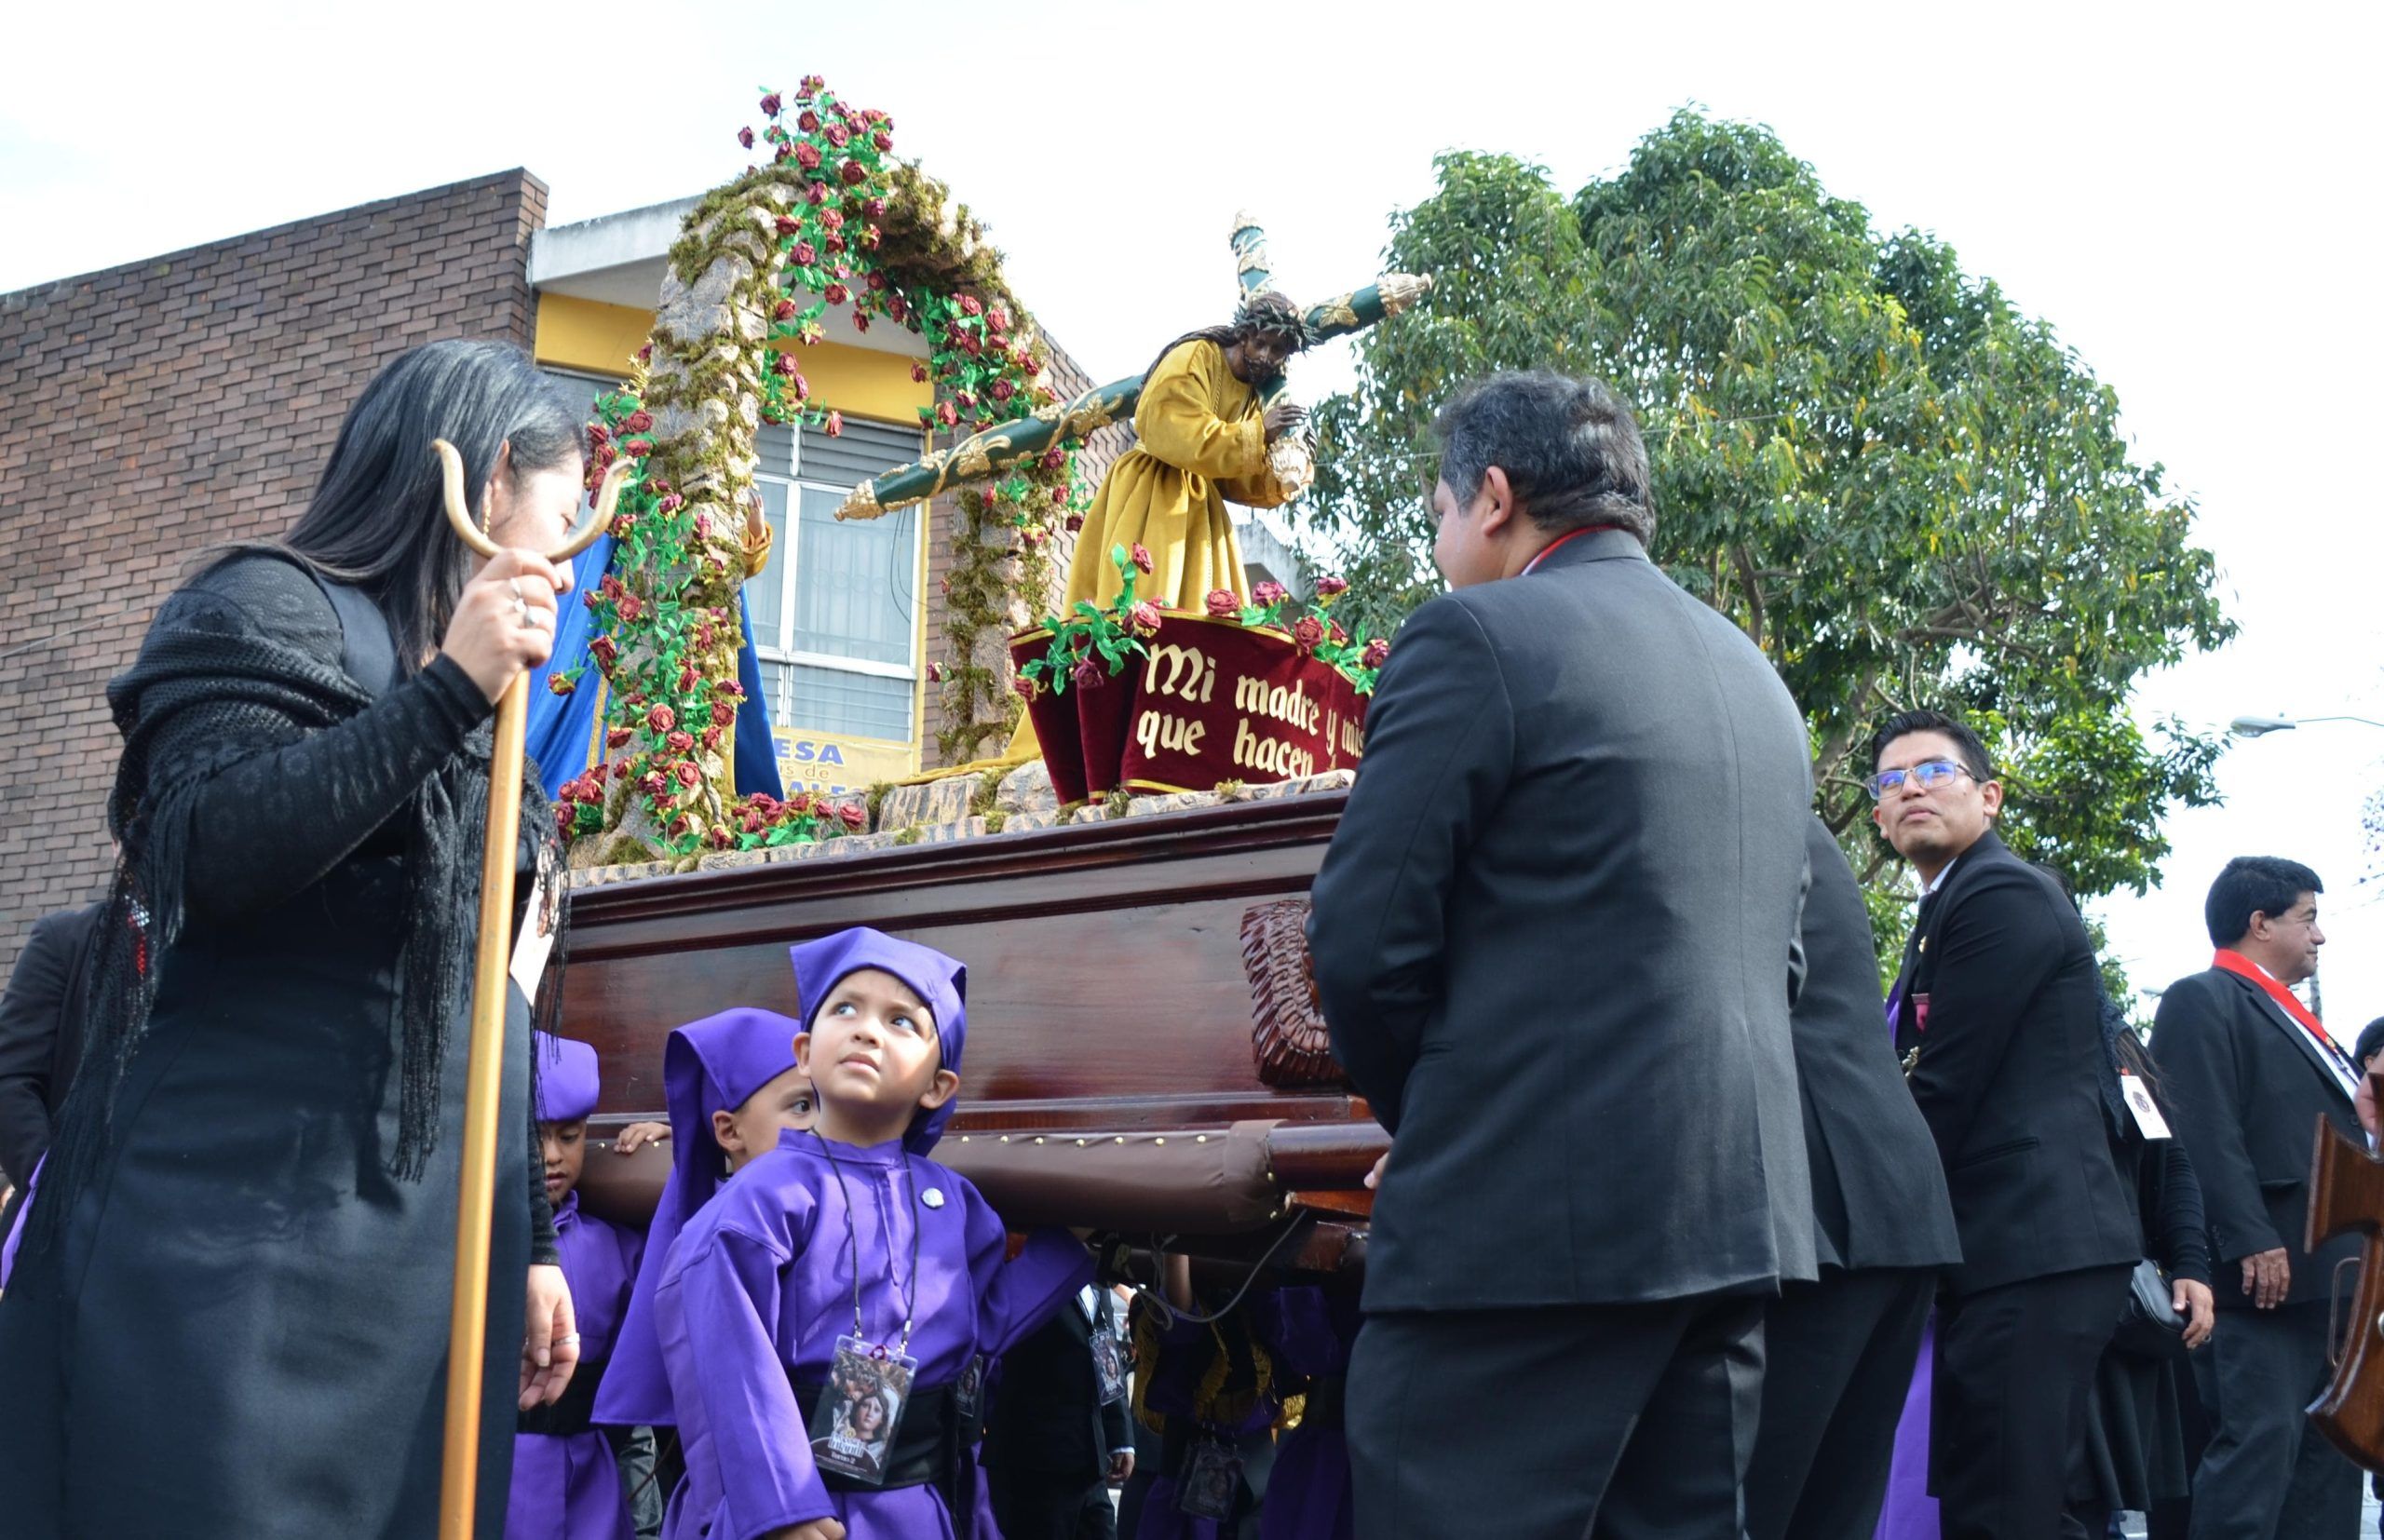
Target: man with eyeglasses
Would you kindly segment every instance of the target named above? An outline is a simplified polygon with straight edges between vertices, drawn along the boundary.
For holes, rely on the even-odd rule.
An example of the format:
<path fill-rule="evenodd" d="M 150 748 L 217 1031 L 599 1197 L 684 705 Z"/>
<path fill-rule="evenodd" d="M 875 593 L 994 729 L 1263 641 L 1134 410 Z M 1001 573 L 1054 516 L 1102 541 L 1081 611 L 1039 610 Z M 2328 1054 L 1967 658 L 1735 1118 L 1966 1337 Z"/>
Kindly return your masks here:
<path fill-rule="evenodd" d="M 2176 981 L 2161 995 L 2151 1046 L 2204 1195 L 2222 1317 L 2209 1351 L 2194 1356 L 2195 1379 L 2212 1425 L 2212 1438 L 2193 1475 L 2191 1536 L 2347 1538 L 2359 1529 L 2358 1472 L 2302 1414 L 2330 1377 L 2329 1322 L 2337 1263 L 2358 1254 L 2357 1237 L 2346 1236 L 2312 1253 L 2304 1249 L 2313 1130 L 2322 1117 L 2354 1138 L 2361 1071 L 2291 989 L 2313 976 L 2324 937 L 2318 919 L 2319 875 L 2295 860 L 2253 856 L 2228 861 L 2205 898 L 2205 926 L 2216 951 L 2212 967 Z"/>
<path fill-rule="evenodd" d="M 2014 857 L 1992 829 L 2004 797 L 1983 741 L 1971 727 L 1944 713 L 1916 709 L 1892 717 L 1874 737 L 1875 818 L 1885 838 L 1911 865 L 1924 895 L 1890 1005 L 1899 1057 L 1944 1165 L 1963 1259 L 1944 1274 L 1935 1342 L 1930 1479 L 1945 1539 L 2044 1540 L 2060 1533 L 2070 1450 L 2081 1435 L 2088 1387 L 2097 1360 L 2115 1331 L 2141 1246 L 2137 1224 L 2112 1156 L 2100 1088 L 2106 1068 L 2096 959 L 2078 912 L 2051 878 Z"/>

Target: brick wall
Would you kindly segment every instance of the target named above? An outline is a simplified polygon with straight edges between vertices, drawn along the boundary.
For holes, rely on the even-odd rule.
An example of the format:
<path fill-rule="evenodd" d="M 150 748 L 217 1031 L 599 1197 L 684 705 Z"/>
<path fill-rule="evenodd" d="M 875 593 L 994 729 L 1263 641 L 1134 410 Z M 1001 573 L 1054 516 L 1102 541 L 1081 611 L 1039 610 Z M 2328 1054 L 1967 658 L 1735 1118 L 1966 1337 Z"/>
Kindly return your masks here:
<path fill-rule="evenodd" d="M 547 187 L 519 169 L 0 296 L 0 392 L 17 419 L 0 443 L 0 713 L 11 742 L 0 781 L 0 977 L 13 965 L 24 931 L 39 914 L 99 897 L 110 864 L 104 806 L 120 744 L 105 711 L 104 684 L 131 660 L 156 605 L 207 545 L 283 529 L 308 497 L 347 405 L 377 369 L 411 345 L 453 335 L 531 342 L 527 241 L 545 221 Z"/>
<path fill-rule="evenodd" d="M 944 631 L 948 608 L 941 586 L 953 568 L 953 534 L 958 512 L 955 496 L 945 496 L 929 503 L 926 525 L 928 547 L 926 600 L 926 656 L 950 662 L 951 644 Z M 1088 501 L 1118 456 L 1133 441 L 1131 423 L 1118 423 L 1093 433 L 1080 449 L 1075 466 Z M 921 764 L 934 769 L 945 763 L 938 749 L 938 735 L 951 721 L 943 708 L 941 687 L 931 684 L 927 688 Z M 1051 348 L 1050 381 L 1063 401 L 1103 382 L 1093 381 L 1075 359 L 1047 337 Z M 1073 555 L 1077 537 L 1061 530 L 1051 550 L 1054 589 L 1039 607 L 1047 609 L 1056 603 Z M 1002 741 L 988 739 L 980 753 L 987 758 L 1001 751 Z M 952 434 L 939 434 L 936 446 L 944 447 L 955 441 Z M 1022 606 L 1020 626 L 1030 619 Z"/>

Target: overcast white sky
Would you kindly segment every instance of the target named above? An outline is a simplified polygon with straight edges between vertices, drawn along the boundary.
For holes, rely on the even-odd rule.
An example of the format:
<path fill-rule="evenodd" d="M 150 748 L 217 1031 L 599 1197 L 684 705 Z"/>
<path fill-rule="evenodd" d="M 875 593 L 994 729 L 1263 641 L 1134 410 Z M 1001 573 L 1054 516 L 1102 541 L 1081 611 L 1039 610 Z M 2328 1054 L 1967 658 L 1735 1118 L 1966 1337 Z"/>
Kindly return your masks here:
<path fill-rule="evenodd" d="M 519 7 L 24 7 L 6 23 L 10 81 L 0 100 L 0 292 L 519 164 L 549 182 L 556 224 L 700 191 L 738 171 L 758 88 L 820 72 L 847 99 L 894 115 L 898 148 L 947 180 L 995 229 L 1020 293 L 1098 379 L 1132 371 L 1165 336 L 1220 317 L 1231 296 L 1227 224 L 1245 205 L 1268 226 L 1280 282 L 1303 296 L 1350 288 L 1375 273 L 1388 214 L 1429 194 L 1432 154 L 1451 146 L 1515 152 L 1547 165 L 1565 190 L 1622 163 L 1634 141 L 1686 102 L 1771 125 L 1835 194 L 1866 203 L 1879 225 L 1929 227 L 2065 337 L 2120 394 L 2133 439 L 2201 504 L 2200 538 L 2218 552 L 2238 642 L 2146 683 L 2143 709 L 2216 724 L 2242 712 L 2384 715 L 2377 586 L 2384 557 L 2372 455 L 2383 396 L 2377 304 L 2379 7 L 2366 5 L 1663 6 L 1039 5 Z M 2338 723 L 2236 745 L 2223 763 L 2224 808 L 2173 817 L 2165 887 L 2099 908 L 2138 983 L 2160 983 L 2206 964 L 2200 898 L 2228 855 L 2290 854 L 2328 880 L 2325 1007 L 2339 1031 L 2384 1012 L 2384 885 L 2370 884 L 2358 809 L 2384 770 L 2384 729 Z M 1347 382 L 1347 344 L 1296 366 L 1294 389 L 1310 401 Z"/>

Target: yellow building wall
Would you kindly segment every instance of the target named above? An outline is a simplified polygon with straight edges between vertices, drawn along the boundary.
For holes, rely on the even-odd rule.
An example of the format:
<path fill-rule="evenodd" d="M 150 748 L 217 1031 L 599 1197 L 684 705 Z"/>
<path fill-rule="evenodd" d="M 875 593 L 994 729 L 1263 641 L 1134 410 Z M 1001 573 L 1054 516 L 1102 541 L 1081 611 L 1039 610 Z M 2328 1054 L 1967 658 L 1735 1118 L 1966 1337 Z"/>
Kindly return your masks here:
<path fill-rule="evenodd" d="M 815 403 L 850 415 L 900 424 L 915 423 L 919 409 L 933 405 L 932 385 L 911 378 L 912 359 L 904 356 L 831 342 L 777 345 L 797 354 Z M 914 741 L 906 745 L 779 726 L 774 731 L 785 789 L 857 795 L 876 781 L 901 778 L 920 769 L 924 731 L 925 671 L 923 664 L 913 701 Z M 587 373 L 625 378 L 652 329 L 654 312 L 562 294 L 539 294 L 533 351 L 538 364 Z M 917 656 L 927 657 L 925 604 L 920 606 Z M 920 543 L 920 583 L 925 581 L 925 542 Z"/>
<path fill-rule="evenodd" d="M 912 379 L 913 358 L 889 352 L 826 341 L 808 345 L 782 343 L 775 345 L 797 356 L 817 404 L 856 416 L 900 424 L 916 423 L 919 409 L 933 406 L 932 385 Z M 628 375 L 634 354 L 644 345 L 653 323 L 653 311 L 561 294 L 539 294 L 533 352 L 537 362 L 553 367 L 617 377 Z"/>

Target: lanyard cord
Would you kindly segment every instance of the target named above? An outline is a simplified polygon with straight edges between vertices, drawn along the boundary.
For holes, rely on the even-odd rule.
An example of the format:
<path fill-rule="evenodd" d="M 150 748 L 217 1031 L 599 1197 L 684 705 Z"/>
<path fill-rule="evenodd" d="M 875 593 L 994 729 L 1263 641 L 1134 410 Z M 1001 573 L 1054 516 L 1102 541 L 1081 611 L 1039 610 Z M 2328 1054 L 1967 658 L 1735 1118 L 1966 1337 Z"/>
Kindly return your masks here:
<path fill-rule="evenodd" d="M 897 1355 L 906 1357 L 914 1322 L 923 1217 L 917 1212 L 917 1184 L 908 1151 L 903 1152 L 904 1170 L 914 1209 L 909 1284 L 901 1290 L 903 1319 Z M 857 1226 L 851 1199 L 842 1169 L 828 1141 L 814 1129 L 814 1135 L 836 1180 L 844 1204 L 854 1277 L 855 1338 L 869 1341 L 863 1321 L 861 1296 L 861 1275 Z M 880 1209 L 881 1226 L 887 1241 L 889 1263 L 893 1250 L 889 1213 Z"/>

